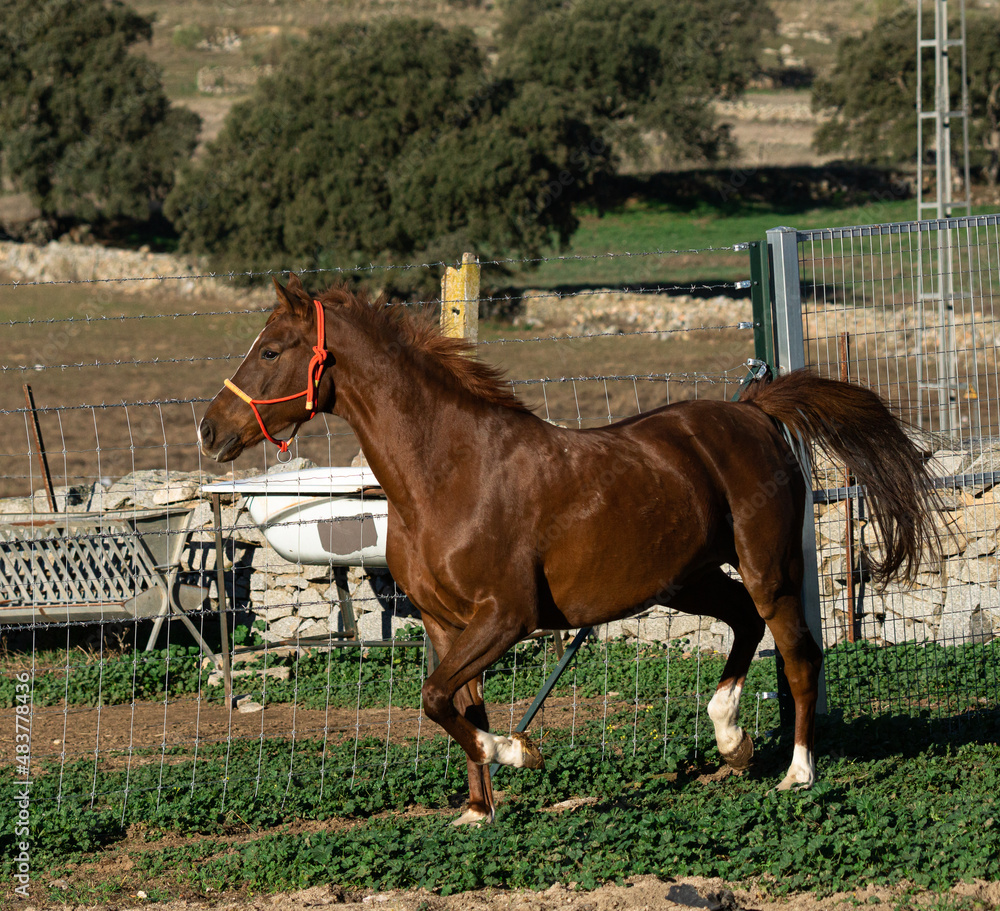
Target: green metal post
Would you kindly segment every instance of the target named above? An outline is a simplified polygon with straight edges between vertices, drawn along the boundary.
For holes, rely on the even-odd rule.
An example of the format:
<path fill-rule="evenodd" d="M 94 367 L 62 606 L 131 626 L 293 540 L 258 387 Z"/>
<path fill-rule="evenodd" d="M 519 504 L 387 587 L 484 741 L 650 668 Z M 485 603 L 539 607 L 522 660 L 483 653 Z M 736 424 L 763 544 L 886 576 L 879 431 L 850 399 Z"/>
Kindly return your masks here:
<path fill-rule="evenodd" d="M 748 244 L 750 260 L 752 310 L 753 316 L 755 358 L 767 364 L 774 376 L 778 375 L 778 365 L 775 354 L 774 332 L 775 318 L 773 307 L 773 294 L 770 244 L 763 241 L 755 241 Z M 784 661 L 780 653 L 775 650 L 777 693 L 781 727 L 787 727 L 794 723 L 795 711 L 790 689 L 784 670 Z"/>
<path fill-rule="evenodd" d="M 754 241 L 748 244 L 750 258 L 751 292 L 753 315 L 755 358 L 765 362 L 774 373 L 776 369 L 774 349 L 772 299 L 770 284 L 769 248 L 766 242 Z"/>

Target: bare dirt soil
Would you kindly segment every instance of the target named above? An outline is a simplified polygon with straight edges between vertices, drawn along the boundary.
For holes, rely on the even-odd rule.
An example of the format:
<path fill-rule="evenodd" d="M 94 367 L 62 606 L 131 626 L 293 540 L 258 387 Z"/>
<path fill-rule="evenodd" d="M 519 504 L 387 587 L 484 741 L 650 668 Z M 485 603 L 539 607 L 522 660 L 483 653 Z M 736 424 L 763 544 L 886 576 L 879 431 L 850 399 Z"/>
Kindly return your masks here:
<path fill-rule="evenodd" d="M 325 739 L 330 743 L 372 738 L 399 744 L 437 736 L 442 732 L 416 708 L 388 707 L 365 709 L 308 709 L 285 703 L 269 703 L 262 711 L 246 712 L 191 697 L 185 697 L 164 702 L 139 702 L 93 708 L 71 706 L 36 709 L 32 717 L 33 760 L 42 762 L 65 757 L 66 762 L 84 757 L 124 755 L 136 750 L 151 751 L 158 762 L 161 749 L 272 738 Z M 603 699 L 554 697 L 547 701 L 539 720 L 544 727 L 569 729 L 573 724 L 602 717 L 603 713 L 624 709 L 625 703 L 610 703 L 606 707 Z M 518 720 L 530 704 L 526 699 L 492 710 L 491 721 L 496 729 L 507 729 L 509 717 Z M 14 742 L 0 740 L 0 764 L 14 762 Z M 4 730 L 15 730 L 14 709 L 0 710 L 0 723 Z"/>
<path fill-rule="evenodd" d="M 300 911 L 331 906 L 344 911 L 557 911 L 656 911 L 687 908 L 716 909 L 720 911 L 816 911 L 862 905 L 877 909 L 930 907 L 946 900 L 952 907 L 995 908 L 1000 904 L 1000 883 L 962 883 L 945 896 L 908 891 L 904 885 L 896 888 L 873 887 L 818 898 L 809 893 L 778 898 L 761 886 L 734 887 L 719 879 L 691 878 L 665 880 L 651 875 L 628 879 L 622 884 L 609 884 L 592 891 L 577 891 L 572 884 L 556 884 L 541 893 L 524 890 L 485 890 L 442 896 L 422 890 L 377 893 L 348 891 L 334 884 L 287 894 L 252 896 L 236 895 L 202 898 L 187 898 L 164 903 L 146 901 L 137 893 L 134 901 L 119 901 L 103 906 L 121 911 L 200 911 L 209 907 L 215 911 Z M 47 911 L 77 907 L 53 902 L 28 901 L 18 906 L 26 911 Z"/>

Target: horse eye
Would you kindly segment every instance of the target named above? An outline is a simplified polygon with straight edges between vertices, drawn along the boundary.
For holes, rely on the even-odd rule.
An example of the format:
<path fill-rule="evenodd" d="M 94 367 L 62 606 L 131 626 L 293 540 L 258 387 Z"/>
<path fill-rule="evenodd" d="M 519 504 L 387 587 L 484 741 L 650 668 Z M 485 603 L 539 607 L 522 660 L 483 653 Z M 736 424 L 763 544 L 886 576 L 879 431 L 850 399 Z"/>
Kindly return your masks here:
<path fill-rule="evenodd" d="M 261 358 L 265 360 L 272 360 L 278 358 L 278 352 L 271 349 L 261 349 Z"/>

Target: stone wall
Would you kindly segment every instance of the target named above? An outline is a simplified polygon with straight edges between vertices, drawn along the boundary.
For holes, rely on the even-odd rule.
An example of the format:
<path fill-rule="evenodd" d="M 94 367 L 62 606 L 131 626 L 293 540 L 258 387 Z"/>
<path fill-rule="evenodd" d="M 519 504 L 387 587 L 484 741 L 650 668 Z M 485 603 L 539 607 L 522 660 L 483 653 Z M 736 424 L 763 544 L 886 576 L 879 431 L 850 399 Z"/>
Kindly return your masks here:
<path fill-rule="evenodd" d="M 274 69 L 272 65 L 247 66 L 225 65 L 202 66 L 197 72 L 196 79 L 198 91 L 204 94 L 216 95 L 245 94 L 263 77 L 270 76 Z"/>
<path fill-rule="evenodd" d="M 247 622 L 262 621 L 254 625 L 263 639 L 270 642 L 326 637 L 330 632 L 344 632 L 345 624 L 330 567 L 288 563 L 267 544 L 263 535 L 243 508 L 242 497 L 223 496 L 221 503 L 229 607 Z M 99 483 L 55 488 L 58 511 L 73 513 L 176 507 L 193 509 L 191 533 L 181 561 L 182 581 L 199 582 L 209 589 L 211 598 L 217 599 L 215 527 L 210 498 L 199 490 L 206 480 L 201 474 L 148 470 L 135 472 L 106 486 Z M 346 576 L 361 639 L 368 641 L 384 639 L 420 623 L 415 609 L 396 588 L 387 570 L 351 567 Z M 656 606 L 642 618 L 617 622 L 600 631 L 601 636 L 638 638 L 657 641 L 689 637 L 698 647 L 718 650 L 729 647 L 729 629 L 708 618 L 694 617 Z M 49 512 L 45 491 L 38 490 L 32 497 L 0 499 L 0 523 Z M 279 468 L 283 471 L 312 466 L 310 462 L 300 459 Z"/>
<path fill-rule="evenodd" d="M 939 534 L 939 554 L 925 561 L 912 585 L 894 584 L 879 592 L 865 580 L 862 603 L 861 630 L 865 638 L 888 644 L 910 641 L 952 644 L 1000 636 L 1000 555 L 998 551 L 998 530 L 1000 526 L 1000 486 L 982 484 L 941 492 L 941 511 L 935 516 Z M 847 598 L 846 546 L 847 514 L 844 502 L 816 506 L 817 557 L 827 646 L 847 639 L 850 613 Z M 1000 446 L 976 453 L 946 449 L 936 451 L 931 464 L 934 476 L 942 477 L 1000 471 Z M 860 521 L 855 503 L 852 526 L 856 549 L 863 542 L 876 557 L 880 554 L 872 525 Z M 861 572 L 855 571 L 855 585 L 862 584 Z M 832 477 L 832 471 L 821 470 L 821 477 Z"/>
<path fill-rule="evenodd" d="M 724 296 L 701 298 L 688 295 L 669 295 L 650 293 L 625 294 L 607 289 L 573 295 L 571 308 L 562 297 L 550 291 L 528 291 L 523 295 L 520 321 L 530 327 L 595 333 L 600 332 L 641 331 L 669 333 L 704 327 L 737 327 L 742 323 L 748 323 L 742 328 L 751 329 L 752 305 L 749 298 L 736 299 Z"/>
<path fill-rule="evenodd" d="M 936 641 L 945 644 L 1000 636 L 1000 487 L 979 486 L 945 494 L 945 510 L 940 514 L 941 556 L 924 565 L 911 589 L 896 584 L 879 593 L 868 581 L 864 586 L 862 634 L 881 643 Z M 222 497 L 228 602 L 246 622 L 254 621 L 261 637 L 270 642 L 322 637 L 346 630 L 330 568 L 289 563 L 269 547 L 237 498 Z M 185 581 L 200 581 L 217 598 L 214 523 L 210 499 L 201 493 L 202 475 L 152 470 L 135 472 L 107 486 L 99 483 L 55 490 L 60 513 L 178 507 L 193 508 L 192 532 L 181 561 Z M 818 556 L 826 646 L 847 638 L 848 613 L 845 547 L 846 517 L 843 502 L 816 506 Z M 419 622 L 414 608 L 399 594 L 386 570 L 349 569 L 348 585 L 362 640 L 381 640 Z M 710 618 L 692 616 L 656 605 L 641 617 L 611 623 L 597 632 L 602 636 L 658 641 L 682 638 L 703 649 L 727 650 L 732 643 L 729 628 Z M 934 456 L 937 473 L 971 473 L 1000 470 L 1000 449 L 979 456 L 944 450 Z M 0 500 L 0 521 L 49 511 L 44 493 L 38 490 L 34 496 Z M 862 528 L 855 506 L 854 538 L 877 551 L 872 527 Z M 769 634 L 759 649 L 765 654 L 774 646 Z M 292 468 L 310 467 L 311 463 L 297 459 Z"/>
<path fill-rule="evenodd" d="M 95 244 L 52 242 L 43 245 L 0 240 L 0 270 L 17 282 L 76 282 L 99 281 L 107 284 L 120 294 L 146 293 L 160 285 L 168 287 L 171 292 L 193 297 L 212 296 L 231 294 L 246 299 L 247 289 L 236 289 L 224 278 L 205 277 L 208 270 L 198 260 L 143 249 L 135 250 L 111 248 Z"/>

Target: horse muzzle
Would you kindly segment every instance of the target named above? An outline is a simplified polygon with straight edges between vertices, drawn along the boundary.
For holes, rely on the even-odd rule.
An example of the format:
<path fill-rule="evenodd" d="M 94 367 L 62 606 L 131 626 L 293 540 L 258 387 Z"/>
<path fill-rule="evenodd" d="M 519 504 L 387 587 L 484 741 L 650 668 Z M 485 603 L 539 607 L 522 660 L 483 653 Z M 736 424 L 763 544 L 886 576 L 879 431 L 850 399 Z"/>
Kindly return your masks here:
<path fill-rule="evenodd" d="M 213 422 L 207 417 L 201 421 L 198 430 L 199 447 L 204 455 L 219 462 L 226 462 L 231 461 L 241 454 L 244 448 L 244 444 L 239 435 L 235 433 L 219 436 Z"/>

